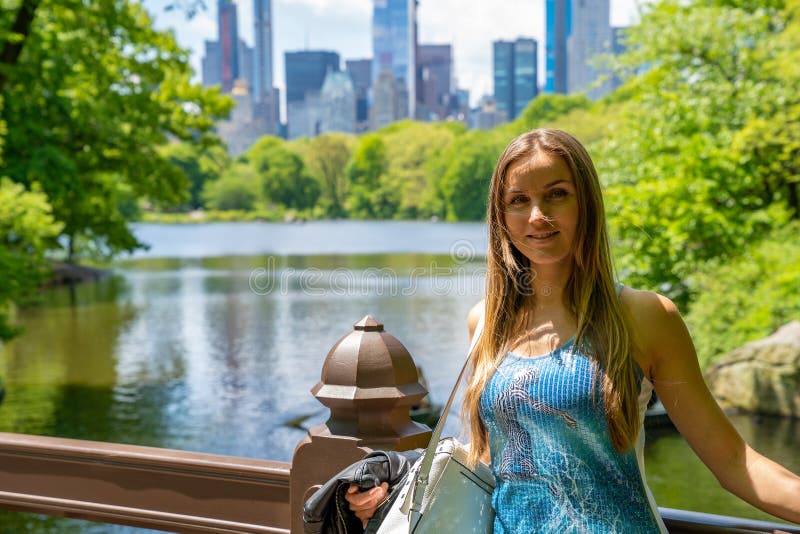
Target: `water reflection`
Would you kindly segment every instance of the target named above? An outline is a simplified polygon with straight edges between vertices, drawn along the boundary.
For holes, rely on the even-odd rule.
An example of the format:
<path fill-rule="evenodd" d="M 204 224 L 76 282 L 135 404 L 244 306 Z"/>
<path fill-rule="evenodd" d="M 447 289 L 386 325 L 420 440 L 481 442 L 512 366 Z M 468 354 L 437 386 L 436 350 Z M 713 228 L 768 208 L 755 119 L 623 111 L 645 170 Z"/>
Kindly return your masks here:
<path fill-rule="evenodd" d="M 660 506 L 779 522 L 779 520 L 755 508 L 722 489 L 714 476 L 693 452 L 683 438 L 673 429 L 656 430 L 648 432 L 645 453 L 647 480 L 656 500 Z M 800 457 L 797 453 L 800 442 L 800 421 L 787 418 L 759 417 L 744 415 L 730 415 L 729 417 L 741 435 L 752 447 L 796 473 L 800 472 Z"/>
<path fill-rule="evenodd" d="M 442 402 L 450 390 L 467 350 L 466 314 L 483 293 L 482 264 L 448 256 L 418 254 L 384 255 L 266 256 L 166 260 L 148 259 L 124 262 L 117 276 L 75 288 L 74 299 L 64 289 L 47 292 L 42 306 L 23 311 L 24 336 L 0 348 L 0 371 L 5 376 L 8 394 L 0 410 L 0 430 L 107 441 L 288 461 L 305 432 L 285 425 L 288 420 L 320 411 L 320 404 L 308 393 L 319 378 L 326 352 L 367 313 L 384 322 L 388 331 L 402 341 L 425 372 L 434 401 Z M 647 436 L 648 477 L 659 505 L 762 518 L 766 517 L 732 498 L 721 497 L 718 484 L 698 461 L 679 436 L 663 432 Z M 795 422 L 738 418 L 734 422 L 757 449 L 800 472 L 796 451 L 800 429 Z M 249 284 L 252 270 L 273 265 L 277 274 L 313 269 L 328 275 L 346 267 L 352 274 L 346 293 L 336 292 L 332 277 L 320 277 L 312 291 L 297 281 L 269 293 L 254 292 Z M 80 532 L 93 532 L 86 524 L 0 512 L 0 523 L 15 531 L 68 531 L 78 523 Z M 367 269 L 390 269 L 396 278 L 387 281 L 363 275 Z M 460 424 L 456 413 L 448 419 L 447 433 L 458 434 Z M 108 532 L 111 527 L 103 526 L 94 532 Z"/>

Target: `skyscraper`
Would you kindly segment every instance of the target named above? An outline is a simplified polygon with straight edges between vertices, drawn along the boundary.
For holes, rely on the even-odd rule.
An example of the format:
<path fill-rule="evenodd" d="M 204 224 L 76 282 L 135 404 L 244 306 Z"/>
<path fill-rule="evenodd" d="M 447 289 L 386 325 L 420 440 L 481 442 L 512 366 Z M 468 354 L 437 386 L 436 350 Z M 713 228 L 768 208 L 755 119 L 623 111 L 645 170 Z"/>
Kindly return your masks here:
<path fill-rule="evenodd" d="M 404 89 L 400 86 L 400 82 L 395 78 L 390 71 L 384 69 L 373 83 L 372 91 L 373 93 L 372 105 L 370 111 L 370 118 L 373 129 L 379 129 L 397 120 L 401 108 L 406 101 L 400 93 Z"/>
<path fill-rule="evenodd" d="M 338 53 L 327 51 L 299 51 L 285 53 L 287 119 L 290 139 L 306 135 L 311 136 L 318 134 L 320 92 L 328 72 L 339 72 L 340 60 Z"/>
<path fill-rule="evenodd" d="M 257 101 L 267 99 L 272 91 L 273 83 L 272 60 L 272 23 L 271 0 L 253 0 L 254 10 L 255 30 L 254 34 L 256 59 L 255 72 L 255 86 L 253 90 L 257 97 Z"/>
<path fill-rule="evenodd" d="M 513 79 L 514 67 L 514 55 L 513 42 L 501 41 L 495 41 L 493 44 L 493 63 L 494 85 L 494 105 L 498 113 L 504 114 L 506 120 L 511 120 L 514 107 L 514 99 L 513 95 L 514 87 Z"/>
<path fill-rule="evenodd" d="M 452 54 L 452 48 L 450 44 L 444 45 L 423 44 L 418 46 L 417 55 L 417 118 L 422 120 L 443 119 L 447 117 L 451 109 L 451 99 L 453 91 Z"/>
<path fill-rule="evenodd" d="M 202 82 L 204 86 L 213 86 L 222 84 L 222 58 L 220 45 L 220 41 L 211 41 L 205 40 L 205 54 L 202 60 Z"/>
<path fill-rule="evenodd" d="M 368 95 L 372 85 L 371 71 L 372 67 L 372 59 L 356 59 L 346 61 L 346 70 L 352 79 L 356 96 L 356 111 L 357 131 L 365 131 L 368 127 L 369 116 L 368 99 Z"/>
<path fill-rule="evenodd" d="M 598 54 L 609 53 L 612 39 L 610 23 L 610 11 L 609 0 L 575 0 L 572 5 L 571 32 L 567 40 L 568 73 L 567 88 L 569 93 L 585 91 L 589 97 L 594 99 L 599 98 L 609 91 L 610 85 L 608 81 L 597 87 L 589 88 L 603 72 L 593 63 Z"/>
<path fill-rule="evenodd" d="M 519 38 L 514 44 L 513 95 L 513 111 L 509 118 L 517 118 L 527 106 L 538 94 L 538 44 L 536 40 Z"/>
<path fill-rule="evenodd" d="M 399 99 L 408 103 L 397 111 L 398 116 L 394 120 L 415 116 L 417 27 L 416 20 L 416 12 L 417 0 L 374 0 L 372 27 L 373 47 L 373 67 L 372 72 L 373 88 L 382 72 L 390 72 L 397 82 L 396 86 L 406 94 Z"/>
<path fill-rule="evenodd" d="M 276 99 L 273 84 L 272 19 L 271 0 L 254 0 L 254 21 L 255 57 L 254 76 L 255 82 L 252 90 L 255 102 L 254 113 L 264 121 L 267 133 L 274 133 L 278 117 L 274 112 Z"/>
<path fill-rule="evenodd" d="M 294 102 L 303 100 L 307 91 L 319 91 L 329 70 L 337 73 L 340 69 L 340 58 L 338 53 L 330 51 L 297 51 L 285 53 L 286 85 L 286 102 Z"/>
<path fill-rule="evenodd" d="M 320 93 L 320 108 L 321 114 L 320 133 L 335 132 L 356 133 L 356 95 L 351 77 L 348 73 L 328 71 Z"/>
<path fill-rule="evenodd" d="M 572 0 L 546 0 L 545 8 L 546 28 L 546 43 L 545 58 L 546 80 L 544 89 L 545 93 L 557 93 L 566 94 L 568 89 L 567 56 L 567 41 L 572 31 Z"/>
<path fill-rule="evenodd" d="M 497 113 L 505 116 L 508 120 L 512 120 L 518 116 L 538 93 L 537 79 L 538 75 L 537 61 L 538 45 L 534 39 L 520 38 L 513 42 L 497 41 L 493 43 L 494 55 L 494 97 Z"/>
<path fill-rule="evenodd" d="M 239 66 L 238 70 L 239 74 L 238 79 L 247 81 L 248 87 L 248 94 L 252 95 L 253 88 L 255 83 L 254 70 L 255 63 L 254 58 L 254 49 L 246 44 L 243 40 L 239 40 L 238 52 Z M 236 85 L 236 79 L 233 84 Z"/>
<path fill-rule="evenodd" d="M 234 81 L 240 77 L 239 48 L 238 26 L 236 5 L 230 0 L 219 0 L 218 5 L 218 22 L 222 72 L 221 75 L 221 83 L 223 92 L 229 93 L 233 89 Z"/>

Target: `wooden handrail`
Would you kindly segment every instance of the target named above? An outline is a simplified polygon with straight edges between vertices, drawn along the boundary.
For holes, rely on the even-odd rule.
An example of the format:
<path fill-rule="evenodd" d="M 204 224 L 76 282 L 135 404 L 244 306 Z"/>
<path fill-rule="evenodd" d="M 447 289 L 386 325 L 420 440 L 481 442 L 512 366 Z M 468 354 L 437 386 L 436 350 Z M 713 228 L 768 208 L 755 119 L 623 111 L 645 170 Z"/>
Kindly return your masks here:
<path fill-rule="evenodd" d="M 108 443 L 4 433 L 0 433 L 0 507 L 22 511 L 181 532 L 244 532 L 289 533 L 290 463 Z"/>
<path fill-rule="evenodd" d="M 800 527 L 771 522 L 747 519 L 735 517 L 659 507 L 659 511 L 670 534 L 709 533 L 744 534 L 763 533 L 786 534 L 800 534 Z"/>

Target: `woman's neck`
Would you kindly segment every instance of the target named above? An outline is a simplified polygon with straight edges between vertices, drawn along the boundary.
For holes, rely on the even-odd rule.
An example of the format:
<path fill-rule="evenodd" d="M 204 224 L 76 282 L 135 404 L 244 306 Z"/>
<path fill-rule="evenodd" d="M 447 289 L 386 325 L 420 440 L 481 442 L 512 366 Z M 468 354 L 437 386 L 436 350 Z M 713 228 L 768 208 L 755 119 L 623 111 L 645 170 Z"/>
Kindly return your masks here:
<path fill-rule="evenodd" d="M 564 292 L 568 281 L 572 271 L 572 266 L 566 267 L 561 264 L 553 264 L 539 265 L 535 264 L 530 266 L 533 292 L 533 297 L 531 300 L 534 304 L 534 310 L 540 310 L 564 307 Z"/>

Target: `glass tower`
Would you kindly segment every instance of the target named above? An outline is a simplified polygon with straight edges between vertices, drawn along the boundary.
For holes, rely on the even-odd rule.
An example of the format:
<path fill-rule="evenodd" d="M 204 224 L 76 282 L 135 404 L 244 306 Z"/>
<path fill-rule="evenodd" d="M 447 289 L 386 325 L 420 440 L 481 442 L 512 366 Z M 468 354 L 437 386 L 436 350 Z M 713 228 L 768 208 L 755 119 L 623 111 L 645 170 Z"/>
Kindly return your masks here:
<path fill-rule="evenodd" d="M 233 89 L 234 81 L 240 77 L 239 68 L 239 46 L 238 27 L 236 5 L 229 0 L 219 0 L 218 5 L 218 15 L 220 50 L 222 72 L 221 79 L 222 88 L 223 92 L 228 93 Z"/>
<path fill-rule="evenodd" d="M 417 41 L 416 12 L 417 0 L 374 0 L 372 27 L 373 47 L 373 64 L 372 73 L 373 87 L 382 71 L 390 72 L 394 78 L 407 94 L 405 98 L 407 102 L 405 109 L 399 111 L 401 116 L 396 118 L 414 117 L 415 113 L 416 77 L 416 45 Z"/>
<path fill-rule="evenodd" d="M 545 5 L 546 14 L 545 58 L 546 80 L 544 89 L 545 93 L 567 93 L 567 40 L 572 33 L 571 13 L 572 9 L 571 0 L 546 0 Z"/>
<path fill-rule="evenodd" d="M 338 53 L 330 51 L 299 51 L 285 53 L 286 82 L 286 103 L 304 100 L 307 92 L 320 92 L 326 76 L 329 71 L 336 72 L 340 70 L 340 58 Z"/>
<path fill-rule="evenodd" d="M 527 38 L 521 38 L 513 42 L 499 41 L 493 42 L 494 54 L 494 97 L 498 112 L 503 114 L 507 120 L 512 120 L 517 117 L 538 94 L 538 71 L 537 64 L 538 44 L 536 40 Z"/>
<path fill-rule="evenodd" d="M 255 38 L 255 52 L 256 56 L 255 67 L 255 85 L 253 91 L 259 101 L 266 101 L 271 94 L 273 85 L 272 58 L 272 25 L 271 0 L 254 0 Z"/>
<path fill-rule="evenodd" d="M 514 108 L 514 85 L 513 81 L 514 69 L 514 42 L 497 41 L 493 43 L 494 96 L 498 112 L 505 113 L 505 117 L 508 121 L 513 118 L 512 116 Z"/>

